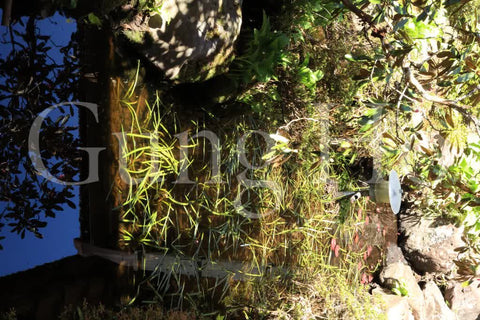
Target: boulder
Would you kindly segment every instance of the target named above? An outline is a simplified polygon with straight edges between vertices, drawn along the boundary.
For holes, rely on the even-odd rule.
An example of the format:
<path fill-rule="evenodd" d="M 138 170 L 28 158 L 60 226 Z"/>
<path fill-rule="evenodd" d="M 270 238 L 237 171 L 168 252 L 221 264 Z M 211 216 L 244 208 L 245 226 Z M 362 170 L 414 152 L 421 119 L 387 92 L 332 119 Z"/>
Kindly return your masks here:
<path fill-rule="evenodd" d="M 465 320 L 473 320 L 480 319 L 480 281 L 477 280 L 468 286 L 463 287 L 461 282 L 450 282 L 445 292 L 445 297 L 449 304 L 451 309 L 456 315 L 458 319 Z"/>
<path fill-rule="evenodd" d="M 233 57 L 234 44 L 239 34 L 242 20 L 241 9 L 241 0 L 164 0 L 155 11 L 149 12 L 142 11 L 132 18 L 120 24 L 119 31 L 135 44 L 138 52 L 149 60 L 156 67 L 165 73 L 167 78 L 181 82 L 193 82 L 206 80 L 226 71 Z"/>
<path fill-rule="evenodd" d="M 406 298 L 409 305 L 411 307 L 414 318 L 418 320 L 426 319 L 425 310 L 425 303 L 423 293 L 418 284 L 415 275 L 410 266 L 406 265 L 401 262 L 397 262 L 386 266 L 382 271 L 380 275 L 380 279 L 382 286 L 391 290 L 396 287 L 403 287 L 406 292 Z"/>
<path fill-rule="evenodd" d="M 437 285 L 432 281 L 430 281 L 425 284 L 425 286 L 423 290 L 423 294 L 425 302 L 425 311 L 426 319 L 447 320 L 453 320 L 457 319 L 453 311 L 449 309 L 441 292 Z M 464 318 L 457 318 L 462 319 Z"/>
<path fill-rule="evenodd" d="M 376 288 L 372 291 L 372 295 L 376 296 L 380 296 L 381 300 L 384 302 L 383 309 L 388 320 L 413 320 L 414 318 L 410 305 L 408 303 L 407 298 L 392 294 L 381 288 Z"/>
<path fill-rule="evenodd" d="M 422 273 L 440 273 L 445 274 L 450 272 L 454 266 L 454 261 L 458 254 L 454 249 L 465 245 L 462 239 L 463 227 L 459 228 L 450 223 L 446 223 L 441 220 L 409 215 L 402 215 L 400 222 L 400 230 L 403 235 L 403 240 L 400 244 L 406 258 L 415 271 Z"/>
<path fill-rule="evenodd" d="M 434 282 L 430 281 L 425 284 L 423 290 L 418 286 L 417 277 L 411 268 L 400 261 L 387 265 L 382 271 L 380 275 L 380 279 L 382 286 L 390 290 L 401 287 L 406 295 L 402 297 L 397 295 L 392 296 L 383 291 L 382 297 L 386 304 L 386 309 L 388 314 L 397 315 L 397 317 L 388 315 L 388 319 L 405 319 L 410 313 L 415 320 L 428 320 L 432 319 L 441 320 L 449 320 L 464 319 L 460 317 L 456 317 L 454 312 L 449 309 L 440 290 Z M 399 307 L 406 302 L 409 307 L 407 312 L 405 307 Z M 382 293 L 377 290 L 377 294 Z"/>
<path fill-rule="evenodd" d="M 384 265 L 387 266 L 396 263 L 401 263 L 405 265 L 408 265 L 408 263 L 405 259 L 402 251 L 398 246 L 396 243 L 388 243 L 385 254 L 385 260 Z"/>

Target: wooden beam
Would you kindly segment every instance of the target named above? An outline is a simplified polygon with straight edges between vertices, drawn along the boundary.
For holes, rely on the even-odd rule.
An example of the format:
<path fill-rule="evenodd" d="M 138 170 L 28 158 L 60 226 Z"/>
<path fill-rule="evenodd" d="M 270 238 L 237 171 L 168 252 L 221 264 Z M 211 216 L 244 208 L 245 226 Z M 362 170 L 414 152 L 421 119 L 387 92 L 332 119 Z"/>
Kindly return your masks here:
<path fill-rule="evenodd" d="M 146 253 L 138 255 L 137 253 L 130 253 L 123 251 L 103 248 L 84 242 L 77 238 L 74 243 L 79 255 L 86 257 L 91 256 L 97 256 L 116 263 L 123 266 L 132 268 L 136 270 L 140 269 L 148 271 L 155 271 L 169 274 L 173 271 L 180 275 L 213 278 L 219 279 L 229 277 L 233 280 L 244 281 L 256 277 L 260 277 L 278 268 L 273 266 L 258 266 L 246 261 L 234 261 L 220 260 L 214 261 L 203 258 L 197 258 L 160 253 Z"/>
<path fill-rule="evenodd" d="M 10 26 L 11 18 L 12 6 L 13 0 L 4 0 L 3 2 L 3 6 L 2 25 L 5 26 Z"/>

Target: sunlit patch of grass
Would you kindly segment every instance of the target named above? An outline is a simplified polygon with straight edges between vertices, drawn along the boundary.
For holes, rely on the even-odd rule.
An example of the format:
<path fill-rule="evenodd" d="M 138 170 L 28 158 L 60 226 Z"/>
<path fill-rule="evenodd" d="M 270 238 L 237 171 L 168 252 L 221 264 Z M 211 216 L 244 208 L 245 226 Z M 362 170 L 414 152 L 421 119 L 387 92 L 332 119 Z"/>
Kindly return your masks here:
<path fill-rule="evenodd" d="M 257 263 L 270 263 L 274 271 L 259 280 L 236 284 L 231 293 L 225 300 L 231 313 L 236 316 L 246 314 L 269 318 L 281 318 L 290 319 L 319 317 L 336 318 L 377 319 L 378 315 L 373 300 L 364 286 L 360 284 L 362 269 L 358 267 L 364 248 L 355 247 L 355 236 L 364 220 L 356 213 L 360 209 L 365 210 L 366 199 L 352 205 L 348 216 L 343 223 L 339 223 L 338 214 L 338 207 L 325 193 L 325 183 L 323 179 L 322 169 L 312 172 L 308 172 L 299 170 L 295 176 L 287 178 L 277 173 L 272 172 L 267 176 L 272 179 L 280 179 L 285 187 L 285 195 L 282 205 L 283 212 L 267 216 L 260 220 L 260 231 L 254 239 L 250 239 L 253 260 Z M 336 239 L 336 244 L 332 251 L 332 239 Z"/>
<path fill-rule="evenodd" d="M 248 160 L 256 165 L 265 164 L 261 169 L 247 170 L 246 176 L 253 181 L 269 181 L 279 189 L 255 188 L 247 192 L 237 177 L 245 169 L 239 161 L 237 140 L 252 128 L 257 128 L 253 122 L 239 121 L 235 127 L 221 136 L 221 178 L 226 183 L 209 183 L 212 177 L 209 144 L 201 138 L 194 138 L 188 146 L 192 159 L 186 163 L 189 175 L 196 183 L 185 185 L 170 184 L 179 173 L 180 162 L 176 158 L 178 145 L 172 138 L 176 132 L 170 133 L 161 123 L 161 118 L 155 114 L 159 108 L 155 104 L 150 110 L 151 117 L 147 126 L 144 120 L 137 120 L 143 127 L 140 132 L 134 125 L 129 132 L 123 132 L 129 142 L 124 154 L 127 164 L 129 176 L 139 179 L 138 183 L 130 186 L 123 207 L 123 242 L 128 248 L 162 252 L 180 257 L 190 257 L 193 262 L 199 259 L 243 261 L 248 271 L 250 266 L 259 270 L 273 270 L 267 274 L 248 277 L 240 282 L 227 278 L 212 280 L 197 278 L 192 282 L 177 269 L 153 271 L 142 283 L 143 288 L 154 294 L 154 300 L 180 307 L 186 303 L 204 311 L 209 298 L 217 297 L 232 314 L 240 310 L 268 315 L 285 312 L 291 315 L 298 313 L 301 305 L 310 304 L 314 314 L 333 314 L 339 311 L 354 315 L 360 309 L 353 301 L 365 301 L 365 307 L 370 303 L 360 283 L 360 270 L 358 266 L 363 250 L 350 245 L 360 224 L 356 211 L 362 202 L 352 204 L 340 219 L 340 207 L 334 199 L 336 190 L 330 186 L 333 172 L 329 161 L 318 162 L 318 158 L 310 153 L 311 147 L 300 146 L 299 153 L 269 162 L 262 158 L 268 151 L 262 137 L 252 133 L 246 144 Z M 242 206 L 259 213 L 260 219 L 245 217 L 234 206 L 239 193 L 243 191 Z M 327 294 L 327 288 L 320 279 L 337 279 L 337 285 Z M 283 307 L 270 295 L 275 293 L 283 300 L 291 302 L 293 309 Z M 154 144 L 142 144 L 152 132 L 159 137 Z M 158 162 L 158 172 L 151 169 L 154 157 Z M 238 300 L 236 295 L 247 290 L 249 295 Z M 332 238 L 337 240 L 338 248 L 331 248 Z M 196 126 L 193 130 L 197 134 L 202 128 Z M 315 302 L 308 296 L 321 297 Z M 272 290 L 262 293 L 266 286 Z M 319 125 L 315 122 L 305 128 Z M 304 143 L 311 143 L 311 138 Z"/>
<path fill-rule="evenodd" d="M 153 251 L 188 259 L 194 262 L 223 260 L 244 262 L 242 271 L 247 273 L 255 268 L 265 273 L 245 277 L 240 281 L 231 278 L 205 279 L 197 275 L 187 278 L 176 265 L 169 270 L 158 268 L 141 281 L 142 292 L 148 292 L 154 301 L 177 307 L 188 305 L 210 315 L 257 316 L 297 319 L 303 317 L 378 319 L 377 311 L 361 280 L 367 269 L 361 260 L 368 248 L 356 240 L 364 221 L 358 210 L 366 212 L 368 200 L 363 199 L 352 203 L 336 202 L 337 191 L 358 187 L 347 169 L 363 145 L 354 140 L 348 152 L 332 147 L 329 138 L 338 138 L 352 131 L 337 118 L 331 114 L 333 108 L 340 110 L 343 100 L 337 97 L 332 102 L 316 103 L 315 92 L 327 93 L 329 89 L 320 88 L 328 79 L 319 80 L 322 68 L 345 54 L 331 51 L 331 56 L 318 51 L 312 53 L 309 61 L 303 53 L 312 51 L 311 42 L 298 45 L 288 56 L 292 63 L 279 68 L 280 78 L 249 88 L 244 103 L 256 103 L 261 113 L 229 121 L 228 127 L 216 128 L 221 142 L 220 178 L 224 183 L 215 183 L 211 166 L 211 143 L 200 137 L 188 140 L 189 159 L 179 159 L 178 127 L 188 127 L 190 137 L 208 128 L 202 123 L 164 127 L 165 119 L 160 116 L 161 102 L 158 95 L 144 120 L 138 118 L 133 83 L 125 96 L 126 106 L 131 113 L 132 127 L 122 130 L 129 143 L 123 155 L 128 164 L 128 175 L 141 179 L 127 191 L 123 208 L 123 243 L 132 250 Z M 261 169 L 247 170 L 244 176 L 253 181 L 267 181 L 276 188 L 255 187 L 248 190 L 237 177 L 246 169 L 239 160 L 238 138 L 255 129 L 290 137 L 289 144 L 275 150 L 266 150 L 264 138 L 252 133 L 245 145 L 248 161 L 257 165 L 266 164 Z M 278 123 L 282 117 L 291 115 L 305 119 L 280 130 Z M 181 172 L 187 170 L 192 184 L 171 184 Z M 258 213 L 260 218 L 256 219 L 243 215 L 237 206 L 239 197 L 243 209 Z M 144 143 L 151 132 L 158 135 L 155 148 Z M 316 79 L 298 77 L 299 67 L 309 74 L 316 72 Z M 152 170 L 153 158 L 159 159 L 159 172 Z M 284 114 L 279 114 L 280 104 L 285 104 Z M 347 89 L 350 100 L 353 89 L 350 85 Z M 334 69 L 329 76 L 333 80 Z M 264 157 L 271 151 L 273 156 Z"/>
<path fill-rule="evenodd" d="M 164 126 L 159 112 L 160 102 L 158 95 L 152 105 L 145 101 L 148 116 L 144 119 L 139 119 L 137 113 L 138 101 L 132 101 L 136 84 L 134 80 L 120 103 L 128 109 L 131 117 L 131 127 L 127 129 L 123 128 L 119 137 L 121 154 L 119 173 L 128 187 L 121 210 L 121 221 L 124 226 L 131 226 L 121 229 L 122 237 L 121 242 L 135 249 L 139 246 L 148 246 L 162 248 L 162 242 L 155 242 L 156 234 L 166 236 L 167 226 L 171 219 L 170 215 L 171 210 L 159 213 L 155 203 L 172 199 L 171 188 L 165 182 L 178 174 L 179 170 L 179 162 L 176 157 L 175 146 L 175 140 Z"/>

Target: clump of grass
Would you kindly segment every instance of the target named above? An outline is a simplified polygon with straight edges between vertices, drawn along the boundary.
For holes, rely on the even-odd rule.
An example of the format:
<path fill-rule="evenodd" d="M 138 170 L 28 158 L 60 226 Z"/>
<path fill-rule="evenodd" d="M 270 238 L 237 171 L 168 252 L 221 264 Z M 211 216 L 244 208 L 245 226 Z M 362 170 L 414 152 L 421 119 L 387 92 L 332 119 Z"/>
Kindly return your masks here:
<path fill-rule="evenodd" d="M 267 318 L 284 318 L 288 319 L 320 317 L 337 318 L 377 319 L 379 310 L 375 309 L 373 299 L 361 283 L 362 268 L 358 268 L 364 248 L 355 247 L 355 236 L 363 222 L 357 214 L 358 209 L 365 210 L 366 200 L 351 205 L 345 218 L 341 220 L 339 216 L 339 207 L 332 199 L 324 170 L 328 170 L 328 163 L 313 169 L 298 167 L 295 174 L 288 176 L 281 173 L 289 167 L 288 161 L 283 166 L 265 173 L 265 177 L 282 185 L 284 189 L 284 197 L 281 204 L 281 211 L 264 217 L 259 222 L 259 230 L 254 237 L 247 238 L 254 263 L 271 265 L 275 268 L 272 274 L 258 280 L 237 284 L 225 301 L 233 315 L 250 314 Z M 332 249 L 332 239 L 336 239 L 336 246 Z"/>
<path fill-rule="evenodd" d="M 130 128 L 124 128 L 122 123 L 122 130 L 119 138 L 121 155 L 120 159 L 119 174 L 126 184 L 128 189 L 121 208 L 121 223 L 125 226 L 131 226 L 121 230 L 122 236 L 121 242 L 135 250 L 137 247 L 148 246 L 162 248 L 162 242 L 158 242 L 158 233 L 165 235 L 170 218 L 168 210 L 164 216 L 159 215 L 156 203 L 172 198 L 171 189 L 165 182 L 178 174 L 180 165 L 175 152 L 175 141 L 163 124 L 162 116 L 159 112 L 160 102 L 158 93 L 152 105 L 145 101 L 146 115 L 142 120 L 138 118 L 139 100 L 133 99 L 136 83 L 136 78 L 127 90 L 119 104 L 130 112 Z"/>
<path fill-rule="evenodd" d="M 0 313 L 0 319 L 3 320 L 16 320 L 17 318 L 17 314 L 15 310 L 16 309 L 12 309 L 7 312 L 4 312 Z"/>
<path fill-rule="evenodd" d="M 62 320 L 82 320 L 86 319 L 93 320 L 141 320 L 139 319 L 148 320 L 146 319 L 155 320 L 187 320 L 196 319 L 195 315 L 189 312 L 177 311 L 167 311 L 162 307 L 158 305 L 154 305 L 134 306 L 122 309 L 114 310 L 116 309 L 107 308 L 101 304 L 96 305 L 87 303 L 85 300 L 82 305 L 77 307 L 70 306 L 66 307 L 59 317 Z"/>

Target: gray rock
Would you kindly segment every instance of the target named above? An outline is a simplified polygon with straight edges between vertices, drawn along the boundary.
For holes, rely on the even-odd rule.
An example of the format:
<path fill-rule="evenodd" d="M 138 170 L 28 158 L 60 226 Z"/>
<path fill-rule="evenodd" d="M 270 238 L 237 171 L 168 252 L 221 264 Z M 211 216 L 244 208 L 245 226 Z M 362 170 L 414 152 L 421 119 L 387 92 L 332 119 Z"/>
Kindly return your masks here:
<path fill-rule="evenodd" d="M 406 297 L 403 297 L 389 293 L 385 290 L 381 288 L 376 288 L 372 291 L 372 295 L 376 296 L 380 296 L 384 303 L 383 305 L 386 317 L 389 320 L 413 320 L 414 318 L 411 308 Z"/>
<path fill-rule="evenodd" d="M 406 289 L 407 294 L 406 298 L 408 303 L 412 310 L 412 313 L 415 319 L 426 319 L 424 295 L 417 282 L 415 275 L 410 266 L 406 265 L 401 262 L 396 262 L 385 267 L 380 274 L 380 280 L 382 285 L 387 288 L 390 289 L 401 286 Z"/>
<path fill-rule="evenodd" d="M 433 281 L 428 281 L 423 290 L 423 294 L 425 302 L 425 313 L 426 319 L 445 320 L 453 320 L 457 319 L 454 312 L 449 309 L 439 288 Z M 458 319 L 463 319 L 462 317 Z"/>
<path fill-rule="evenodd" d="M 404 240 L 400 245 L 403 249 L 405 257 L 410 263 L 414 270 L 421 273 L 427 272 L 432 273 L 441 273 L 445 274 L 450 272 L 454 266 L 454 261 L 457 257 L 457 253 L 454 249 L 465 245 L 461 238 L 463 233 L 463 228 L 458 228 L 451 224 L 445 224 L 438 220 L 435 220 L 424 217 L 412 216 L 401 216 L 400 225 L 400 230 L 404 235 Z"/>
<path fill-rule="evenodd" d="M 386 249 L 385 262 L 385 266 L 387 266 L 391 264 L 399 262 L 408 265 L 408 264 L 404 257 L 403 253 L 396 243 L 389 243 Z"/>
<path fill-rule="evenodd" d="M 462 284 L 458 282 L 453 282 L 449 283 L 445 293 L 445 297 L 449 304 L 451 309 L 456 315 L 458 319 L 465 320 L 473 320 L 480 319 L 480 282 L 475 280 L 472 284 L 466 287 L 462 287 Z"/>
<path fill-rule="evenodd" d="M 394 262 L 384 268 L 380 275 L 380 281 L 385 288 L 392 289 L 401 286 L 405 289 L 407 296 L 401 297 L 396 295 L 392 296 L 383 291 L 382 297 L 386 304 L 386 309 L 388 314 L 393 314 L 386 317 L 389 319 L 406 319 L 410 313 L 415 320 L 456 320 L 457 318 L 452 310 L 449 309 L 437 285 L 433 282 L 427 282 L 423 290 L 418 285 L 416 276 L 412 269 L 407 265 L 401 262 Z M 408 308 L 403 305 L 407 302 Z M 381 293 L 377 289 L 377 294 Z M 457 319 L 464 319 L 459 317 Z"/>
<path fill-rule="evenodd" d="M 221 73 L 226 70 L 233 55 L 233 46 L 239 34 L 242 20 L 241 13 L 241 0 L 165 0 L 163 5 L 157 14 L 150 14 L 140 13 L 128 21 L 120 25 L 120 31 L 129 39 L 136 44 L 137 50 L 149 60 L 169 78 L 181 82 L 189 82 L 205 80 Z"/>

